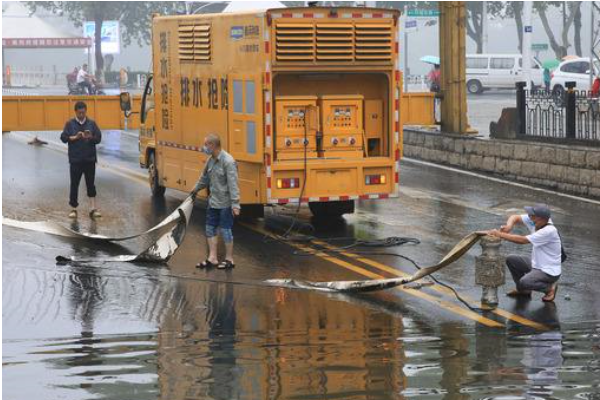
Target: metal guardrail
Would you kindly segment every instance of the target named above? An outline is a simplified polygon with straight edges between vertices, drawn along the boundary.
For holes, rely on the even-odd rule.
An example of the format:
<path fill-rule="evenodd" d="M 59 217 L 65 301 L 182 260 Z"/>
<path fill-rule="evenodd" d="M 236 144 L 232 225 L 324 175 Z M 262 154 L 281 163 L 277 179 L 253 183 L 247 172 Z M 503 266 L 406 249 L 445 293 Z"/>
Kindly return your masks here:
<path fill-rule="evenodd" d="M 590 91 L 579 91 L 575 89 L 575 82 L 566 82 L 567 89 L 562 91 L 526 90 L 526 82 L 520 82 L 516 84 L 517 109 L 518 121 L 517 138 L 544 141 L 555 141 L 567 144 L 571 143 L 600 145 L 600 99 L 593 96 Z"/>

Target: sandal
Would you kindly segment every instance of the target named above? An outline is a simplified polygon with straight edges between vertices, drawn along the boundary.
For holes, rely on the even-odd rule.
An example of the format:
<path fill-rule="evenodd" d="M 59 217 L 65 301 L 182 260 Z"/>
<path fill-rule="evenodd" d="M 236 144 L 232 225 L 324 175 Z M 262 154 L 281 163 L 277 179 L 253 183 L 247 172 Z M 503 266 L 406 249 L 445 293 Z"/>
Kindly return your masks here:
<path fill-rule="evenodd" d="M 232 261 L 228 260 L 226 260 L 222 262 L 216 267 L 219 269 L 231 269 L 235 267 L 235 265 Z"/>
<path fill-rule="evenodd" d="M 206 260 L 200 263 L 196 264 L 196 268 L 210 268 L 217 267 L 218 265 L 211 262 L 207 259 Z"/>
<path fill-rule="evenodd" d="M 531 297 L 531 292 L 529 291 L 520 291 L 516 289 L 515 289 L 511 291 L 507 293 L 506 292 L 506 296 L 511 297 Z"/>
<path fill-rule="evenodd" d="M 556 295 L 558 291 L 558 287 L 557 283 L 554 283 L 551 287 L 550 289 L 542 299 L 545 302 L 553 302 L 555 299 Z"/>

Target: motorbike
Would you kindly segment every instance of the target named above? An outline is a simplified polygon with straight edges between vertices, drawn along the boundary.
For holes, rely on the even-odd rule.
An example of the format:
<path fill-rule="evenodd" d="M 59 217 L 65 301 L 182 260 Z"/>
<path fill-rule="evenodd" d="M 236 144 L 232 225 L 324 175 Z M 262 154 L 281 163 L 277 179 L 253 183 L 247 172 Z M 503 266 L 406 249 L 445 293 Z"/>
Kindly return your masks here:
<path fill-rule="evenodd" d="M 68 95 L 88 95 L 86 88 L 83 87 L 73 81 L 67 81 L 68 89 Z M 92 83 L 92 88 L 91 95 L 105 95 L 105 93 L 102 89 L 102 87 L 97 81 L 93 80 Z"/>

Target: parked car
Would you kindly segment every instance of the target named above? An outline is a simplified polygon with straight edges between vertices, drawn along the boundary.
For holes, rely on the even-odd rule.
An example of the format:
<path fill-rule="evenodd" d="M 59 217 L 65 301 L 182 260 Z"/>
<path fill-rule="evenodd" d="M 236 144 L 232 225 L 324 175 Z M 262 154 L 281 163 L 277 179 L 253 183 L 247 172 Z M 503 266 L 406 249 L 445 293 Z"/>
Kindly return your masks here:
<path fill-rule="evenodd" d="M 551 87 L 553 91 L 557 96 L 562 95 L 566 87 L 566 82 L 572 81 L 576 82 L 576 90 L 590 90 L 590 58 L 573 58 L 561 62 L 551 75 Z M 598 63 L 594 62 L 594 75 L 598 75 L 599 67 Z"/>
<path fill-rule="evenodd" d="M 493 88 L 514 89 L 517 82 L 523 81 L 522 59 L 522 55 L 518 54 L 466 54 L 466 72 L 467 88 L 470 94 L 478 94 L 486 90 Z M 531 64 L 531 73 L 532 85 L 535 87 L 543 86 L 543 70 L 541 64 L 537 59 L 533 58 Z"/>

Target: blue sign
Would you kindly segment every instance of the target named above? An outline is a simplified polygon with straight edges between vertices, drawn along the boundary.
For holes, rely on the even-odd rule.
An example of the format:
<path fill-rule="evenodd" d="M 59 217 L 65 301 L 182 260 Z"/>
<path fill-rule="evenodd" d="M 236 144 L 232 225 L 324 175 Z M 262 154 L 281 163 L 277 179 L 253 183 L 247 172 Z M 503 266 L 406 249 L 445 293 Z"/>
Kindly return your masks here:
<path fill-rule="evenodd" d="M 103 54 L 116 54 L 120 53 L 120 42 L 119 21 L 103 21 L 101 28 L 101 50 Z M 89 37 L 94 39 L 95 35 L 95 21 L 85 21 L 83 27 L 84 33 L 84 37 Z"/>
<path fill-rule="evenodd" d="M 242 26 L 232 26 L 230 30 L 230 38 L 233 40 L 239 40 L 243 38 L 244 36 L 244 27 Z"/>
<path fill-rule="evenodd" d="M 533 29 L 532 30 L 532 26 L 525 26 L 524 29 L 525 33 L 531 33 Z"/>
<path fill-rule="evenodd" d="M 416 28 L 417 26 L 417 21 L 415 20 L 407 20 L 405 23 L 405 28 L 407 29 L 412 28 Z"/>

